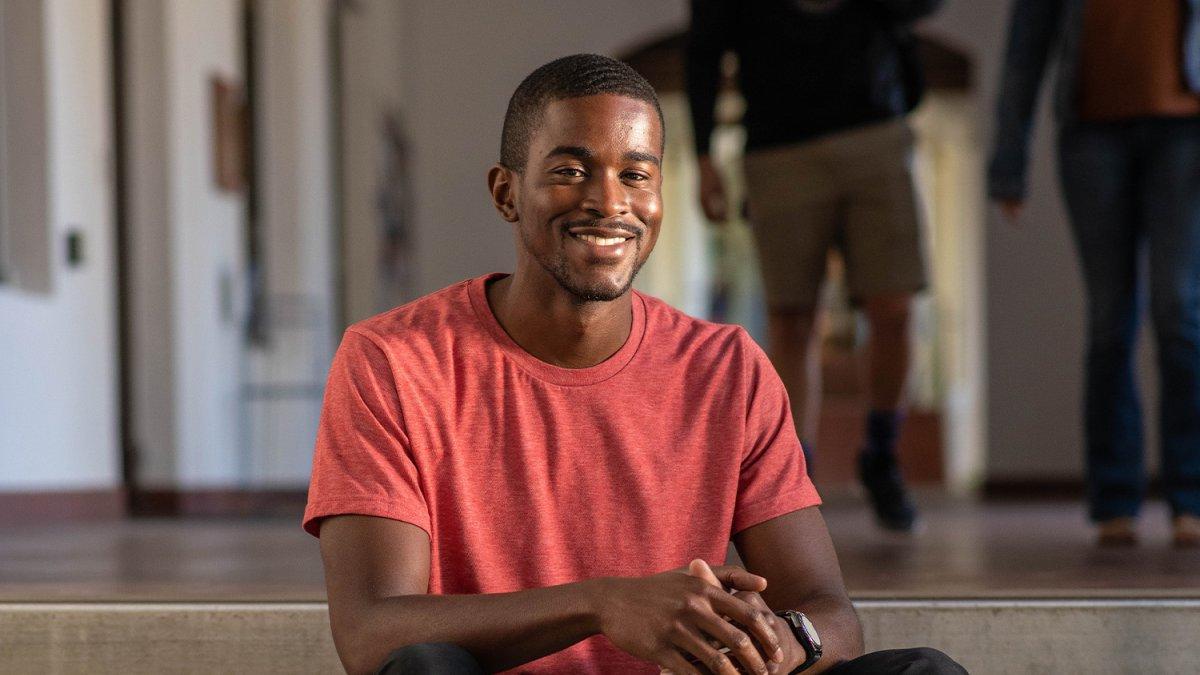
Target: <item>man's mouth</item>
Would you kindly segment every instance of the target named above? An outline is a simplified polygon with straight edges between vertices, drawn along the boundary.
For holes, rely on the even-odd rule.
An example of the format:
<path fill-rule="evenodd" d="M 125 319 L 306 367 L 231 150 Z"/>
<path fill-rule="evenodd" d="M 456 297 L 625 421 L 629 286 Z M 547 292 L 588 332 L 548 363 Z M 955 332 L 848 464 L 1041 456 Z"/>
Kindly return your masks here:
<path fill-rule="evenodd" d="M 603 236 L 591 234 L 583 234 L 571 232 L 571 236 L 586 242 L 601 246 L 612 246 L 624 243 L 633 237 L 628 235 L 608 236 Z"/>
<path fill-rule="evenodd" d="M 591 263 L 603 263 L 610 264 L 625 260 L 634 249 L 634 245 L 628 245 L 631 241 L 637 239 L 641 232 L 633 226 L 616 220 L 593 220 L 566 225 L 566 233 L 579 244 L 579 250 Z"/>
<path fill-rule="evenodd" d="M 632 226 L 620 221 L 612 220 L 598 220 L 589 222 L 569 224 L 566 230 L 571 237 L 594 246 L 605 247 L 617 246 L 637 237 L 641 233 Z"/>

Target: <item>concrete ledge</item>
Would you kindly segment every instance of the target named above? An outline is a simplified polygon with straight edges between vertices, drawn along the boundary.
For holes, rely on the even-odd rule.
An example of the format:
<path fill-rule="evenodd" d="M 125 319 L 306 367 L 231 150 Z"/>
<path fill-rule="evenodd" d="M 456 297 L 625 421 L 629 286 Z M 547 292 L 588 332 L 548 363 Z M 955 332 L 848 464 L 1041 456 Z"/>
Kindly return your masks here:
<path fill-rule="evenodd" d="M 993 673 L 1087 673 L 1091 674 L 1168 673 L 1191 674 L 1200 672 L 1200 601 L 1192 599 L 1116 600 L 1091 599 L 1087 600 L 982 600 L 856 601 L 869 650 L 931 645 L 953 656 L 974 675 Z"/>
<path fill-rule="evenodd" d="M 86 604 L 33 603 L 27 604 L 0 604 L 0 673 L 343 673 L 334 650 L 325 603 L 217 604 L 159 603 L 90 603 Z"/>
<path fill-rule="evenodd" d="M 0 603 L 0 672 L 89 673 L 203 673 L 226 672 L 281 673 L 338 673 L 340 669 L 329 632 L 326 606 L 322 603 L 192 603 Z M 1200 600 L 1091 600 L 861 600 L 857 602 L 869 650 L 930 645 L 951 654 L 975 675 L 993 673 L 1200 673 Z"/>

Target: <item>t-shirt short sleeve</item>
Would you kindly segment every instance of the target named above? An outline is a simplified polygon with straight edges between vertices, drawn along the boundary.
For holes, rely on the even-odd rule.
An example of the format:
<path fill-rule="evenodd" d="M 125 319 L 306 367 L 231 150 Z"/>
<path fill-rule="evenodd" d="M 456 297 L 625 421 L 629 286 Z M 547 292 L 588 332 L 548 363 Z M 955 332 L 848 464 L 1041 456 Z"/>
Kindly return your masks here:
<path fill-rule="evenodd" d="M 795 429 L 785 388 L 766 356 L 747 334 L 741 332 L 745 345 L 745 375 L 748 381 L 748 403 L 744 454 L 740 472 L 738 489 L 731 534 L 735 534 L 752 526 L 791 512 L 820 504 L 821 500 L 809 477 L 802 449 Z"/>
<path fill-rule="evenodd" d="M 388 357 L 375 337 L 351 328 L 346 332 L 333 360 L 327 384 L 317 436 L 307 504 L 303 518 L 304 530 L 318 537 L 321 519 L 333 515 L 353 514 L 376 516 L 406 521 L 430 532 L 430 515 L 405 429 L 393 371 Z"/>

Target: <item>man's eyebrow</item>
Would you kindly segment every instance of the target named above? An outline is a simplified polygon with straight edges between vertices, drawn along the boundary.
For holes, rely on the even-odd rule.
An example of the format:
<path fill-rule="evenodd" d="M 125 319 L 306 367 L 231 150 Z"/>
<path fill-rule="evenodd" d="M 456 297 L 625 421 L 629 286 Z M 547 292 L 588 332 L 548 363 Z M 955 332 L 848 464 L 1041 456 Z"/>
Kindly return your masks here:
<path fill-rule="evenodd" d="M 624 157 L 627 161 L 644 162 L 650 163 L 656 166 L 661 166 L 661 161 L 658 156 L 650 153 L 635 151 L 632 151 L 625 153 Z"/>
<path fill-rule="evenodd" d="M 595 153 L 589 149 L 581 146 L 575 146 L 559 145 L 546 154 L 547 158 L 559 155 L 566 155 L 581 159 L 590 159 L 594 157 Z"/>
<path fill-rule="evenodd" d="M 560 155 L 565 155 L 581 159 L 591 159 L 595 157 L 595 153 L 591 149 L 581 146 L 560 145 L 555 147 L 547 153 L 546 157 L 548 158 Z M 650 153 L 637 151 L 631 151 L 624 154 L 623 157 L 626 161 L 645 162 L 653 164 L 656 166 L 661 166 L 661 159 L 656 155 Z"/>

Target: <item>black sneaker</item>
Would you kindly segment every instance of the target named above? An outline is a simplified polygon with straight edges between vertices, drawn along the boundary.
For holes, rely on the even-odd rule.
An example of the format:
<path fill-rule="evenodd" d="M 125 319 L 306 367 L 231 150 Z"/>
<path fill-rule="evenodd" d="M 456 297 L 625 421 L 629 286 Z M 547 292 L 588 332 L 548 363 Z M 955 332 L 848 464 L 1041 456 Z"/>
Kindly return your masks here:
<path fill-rule="evenodd" d="M 861 453 L 859 459 L 859 477 L 868 494 L 876 517 L 881 527 L 888 530 L 899 532 L 912 532 L 916 521 L 916 510 L 906 491 L 894 455 L 881 453 Z"/>

